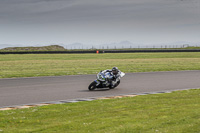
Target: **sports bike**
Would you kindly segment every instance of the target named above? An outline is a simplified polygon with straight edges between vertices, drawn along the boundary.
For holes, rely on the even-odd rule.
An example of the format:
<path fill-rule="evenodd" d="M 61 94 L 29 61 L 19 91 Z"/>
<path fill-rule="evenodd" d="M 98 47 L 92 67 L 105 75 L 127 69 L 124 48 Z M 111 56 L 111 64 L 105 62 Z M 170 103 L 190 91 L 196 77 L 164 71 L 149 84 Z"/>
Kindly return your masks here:
<path fill-rule="evenodd" d="M 91 91 L 96 89 L 97 88 L 106 88 L 113 89 L 117 87 L 120 83 L 120 78 L 124 77 L 125 75 L 125 73 L 124 72 L 120 72 L 120 75 L 117 79 L 113 80 L 112 79 L 113 77 L 109 72 L 105 73 L 99 72 L 97 75 L 97 79 L 92 82 L 88 87 L 89 90 Z"/>

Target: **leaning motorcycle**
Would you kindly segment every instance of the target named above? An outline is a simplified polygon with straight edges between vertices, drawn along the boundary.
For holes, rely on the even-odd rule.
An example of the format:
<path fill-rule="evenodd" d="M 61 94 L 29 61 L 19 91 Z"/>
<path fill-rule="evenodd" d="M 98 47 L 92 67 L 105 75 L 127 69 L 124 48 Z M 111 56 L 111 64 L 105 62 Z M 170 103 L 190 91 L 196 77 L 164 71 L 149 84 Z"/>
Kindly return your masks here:
<path fill-rule="evenodd" d="M 110 81 L 112 77 L 113 76 L 109 74 L 111 73 L 105 73 L 99 72 L 97 75 L 97 79 L 92 82 L 88 87 L 89 90 L 91 91 L 96 89 L 97 88 L 106 88 L 113 89 L 119 85 L 120 83 L 120 78 L 124 77 L 125 75 L 125 73 L 124 72 L 120 72 L 120 77 L 115 80 L 115 81 Z M 111 83 L 112 82 L 112 84 L 115 86 L 111 86 Z"/>

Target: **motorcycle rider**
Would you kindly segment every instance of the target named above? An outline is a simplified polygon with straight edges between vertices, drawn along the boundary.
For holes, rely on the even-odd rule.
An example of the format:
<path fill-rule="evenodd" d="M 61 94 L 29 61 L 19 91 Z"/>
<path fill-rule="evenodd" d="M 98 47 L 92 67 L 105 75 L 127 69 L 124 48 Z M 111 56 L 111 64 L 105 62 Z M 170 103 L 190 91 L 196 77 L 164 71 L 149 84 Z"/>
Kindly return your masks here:
<path fill-rule="evenodd" d="M 106 75 L 107 74 L 110 76 L 105 79 L 109 81 L 108 82 L 111 84 L 111 88 L 114 88 L 116 83 L 116 79 L 120 78 L 120 75 L 121 71 L 116 67 L 111 68 L 113 69 L 108 69 L 101 72 L 104 73 Z"/>

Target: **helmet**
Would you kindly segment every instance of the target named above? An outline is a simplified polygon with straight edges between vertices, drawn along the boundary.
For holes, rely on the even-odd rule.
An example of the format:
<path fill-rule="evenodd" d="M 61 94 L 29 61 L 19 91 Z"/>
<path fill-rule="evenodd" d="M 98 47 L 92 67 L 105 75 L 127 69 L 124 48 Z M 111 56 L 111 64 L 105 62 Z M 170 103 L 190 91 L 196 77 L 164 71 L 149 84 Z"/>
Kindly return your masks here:
<path fill-rule="evenodd" d="M 115 75 L 117 75 L 119 71 L 117 67 L 113 67 L 112 69 L 112 73 Z"/>

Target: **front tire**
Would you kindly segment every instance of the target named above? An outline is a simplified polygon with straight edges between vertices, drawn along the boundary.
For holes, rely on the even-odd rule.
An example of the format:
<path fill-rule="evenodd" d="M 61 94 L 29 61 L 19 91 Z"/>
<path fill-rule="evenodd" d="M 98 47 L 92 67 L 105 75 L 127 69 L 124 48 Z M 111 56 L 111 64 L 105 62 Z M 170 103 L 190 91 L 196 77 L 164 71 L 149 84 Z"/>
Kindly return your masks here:
<path fill-rule="evenodd" d="M 96 89 L 96 84 L 98 84 L 94 81 L 89 85 L 88 89 L 91 91 Z"/>

